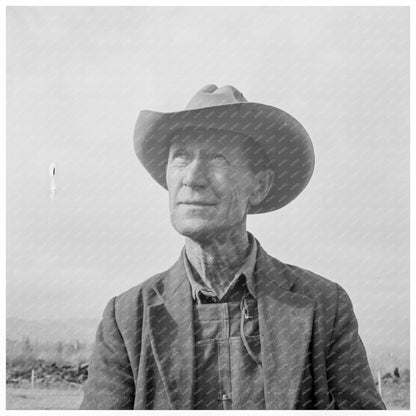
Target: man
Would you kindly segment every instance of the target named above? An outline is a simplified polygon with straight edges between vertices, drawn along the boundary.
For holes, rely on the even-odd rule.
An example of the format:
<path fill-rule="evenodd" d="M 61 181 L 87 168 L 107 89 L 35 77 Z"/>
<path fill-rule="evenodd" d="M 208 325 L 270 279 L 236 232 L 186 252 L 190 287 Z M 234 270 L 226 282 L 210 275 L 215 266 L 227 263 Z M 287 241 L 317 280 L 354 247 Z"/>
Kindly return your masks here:
<path fill-rule="evenodd" d="M 170 268 L 111 300 L 106 307 L 98 331 L 81 409 L 386 409 L 376 390 L 349 296 L 338 284 L 298 267 L 284 264 L 267 254 L 256 239 L 246 229 L 246 214 L 265 213 L 284 207 L 300 194 L 310 180 L 314 165 L 314 155 L 310 138 L 299 122 L 282 110 L 261 104 L 248 102 L 235 87 L 208 85 L 196 93 L 184 111 L 172 113 L 141 112 L 135 128 L 134 143 L 137 156 L 155 180 L 168 190 L 171 221 L 174 228 L 185 237 L 185 246 L 178 261 Z"/>

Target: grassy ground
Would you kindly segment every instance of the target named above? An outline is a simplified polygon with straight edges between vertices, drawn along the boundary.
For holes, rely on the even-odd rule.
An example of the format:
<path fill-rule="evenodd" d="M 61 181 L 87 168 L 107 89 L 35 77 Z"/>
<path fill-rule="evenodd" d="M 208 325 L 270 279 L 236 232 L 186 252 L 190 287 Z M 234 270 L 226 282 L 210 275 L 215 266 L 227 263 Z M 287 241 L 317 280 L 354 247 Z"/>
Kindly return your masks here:
<path fill-rule="evenodd" d="M 50 388 L 40 388 L 36 387 L 32 389 L 29 387 L 11 387 L 7 386 L 6 393 L 6 410 L 49 410 L 53 409 L 58 410 L 74 410 L 79 409 L 83 395 L 81 388 L 72 388 L 68 389 L 48 387 Z"/>
<path fill-rule="evenodd" d="M 390 382 L 382 384 L 382 396 L 388 410 L 401 410 L 410 409 L 410 382 L 403 382 L 395 383 Z"/>
<path fill-rule="evenodd" d="M 30 386 L 11 387 L 7 386 L 6 393 L 6 406 L 7 410 L 48 410 L 52 409 L 61 410 L 75 410 L 79 408 L 83 396 L 82 387 L 68 389 L 52 387 L 46 388 L 37 388 L 31 389 Z M 410 409 L 410 387 L 409 383 L 388 383 L 383 385 L 382 393 L 384 402 L 389 410 Z"/>

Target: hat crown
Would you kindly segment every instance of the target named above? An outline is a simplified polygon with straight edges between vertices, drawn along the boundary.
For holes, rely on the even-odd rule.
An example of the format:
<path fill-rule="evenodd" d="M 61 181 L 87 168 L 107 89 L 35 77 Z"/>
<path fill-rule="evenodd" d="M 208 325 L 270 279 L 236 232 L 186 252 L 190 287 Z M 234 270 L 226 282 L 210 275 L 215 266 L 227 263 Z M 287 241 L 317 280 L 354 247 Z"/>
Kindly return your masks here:
<path fill-rule="evenodd" d="M 193 97 L 185 108 L 185 110 L 192 110 L 196 109 L 230 104 L 243 103 L 247 102 L 246 98 L 245 98 L 241 92 L 234 87 L 229 85 L 218 88 L 216 85 L 210 84 L 200 89 Z"/>

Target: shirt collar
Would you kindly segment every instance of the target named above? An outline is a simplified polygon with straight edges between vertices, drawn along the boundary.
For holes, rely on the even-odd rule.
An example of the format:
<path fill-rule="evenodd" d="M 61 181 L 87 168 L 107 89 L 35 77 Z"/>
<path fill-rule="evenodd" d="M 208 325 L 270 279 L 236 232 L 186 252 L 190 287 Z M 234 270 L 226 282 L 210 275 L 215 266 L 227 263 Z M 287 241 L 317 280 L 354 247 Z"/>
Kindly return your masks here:
<path fill-rule="evenodd" d="M 248 232 L 248 236 L 250 247 L 249 253 L 242 265 L 230 283 L 224 295 L 228 294 L 242 275 L 246 278 L 246 282 L 249 293 L 256 299 L 254 280 L 254 271 L 256 263 L 257 253 L 257 244 L 256 240 L 251 233 Z M 182 253 L 183 260 L 187 277 L 191 286 L 192 296 L 194 300 L 198 300 L 200 291 L 208 296 L 217 297 L 217 294 L 201 282 L 195 279 L 195 274 L 197 273 L 193 268 L 187 257 L 185 247 Z"/>

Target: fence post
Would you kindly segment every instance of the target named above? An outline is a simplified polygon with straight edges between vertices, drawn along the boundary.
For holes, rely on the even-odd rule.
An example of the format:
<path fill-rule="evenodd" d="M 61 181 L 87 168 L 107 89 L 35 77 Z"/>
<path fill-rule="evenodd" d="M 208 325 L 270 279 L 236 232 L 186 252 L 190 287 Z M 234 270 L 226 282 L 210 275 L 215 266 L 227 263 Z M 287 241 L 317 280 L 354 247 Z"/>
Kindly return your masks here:
<path fill-rule="evenodd" d="M 31 388 L 34 389 L 35 377 L 35 373 L 34 369 L 32 369 L 31 374 Z"/>
<path fill-rule="evenodd" d="M 382 396 L 381 378 L 380 371 L 377 372 L 378 378 L 378 388 L 380 396 Z"/>

